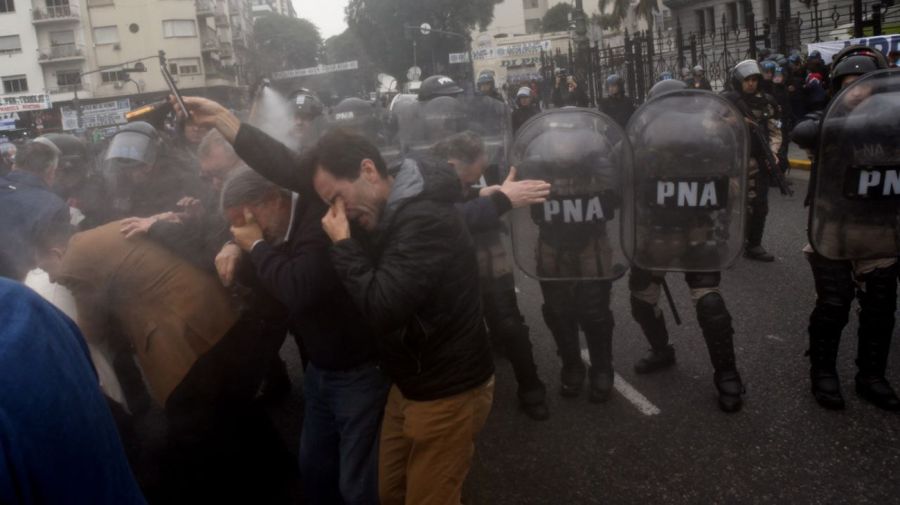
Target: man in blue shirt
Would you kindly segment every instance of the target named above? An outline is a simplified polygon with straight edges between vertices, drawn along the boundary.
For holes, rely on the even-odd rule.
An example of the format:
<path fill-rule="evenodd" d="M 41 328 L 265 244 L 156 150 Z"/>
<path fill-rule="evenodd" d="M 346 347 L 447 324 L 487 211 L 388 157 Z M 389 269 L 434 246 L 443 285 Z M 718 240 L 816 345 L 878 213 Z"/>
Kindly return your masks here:
<path fill-rule="evenodd" d="M 74 323 L 50 304 L 22 285 L 5 279 L 0 279 L 0 382 L 4 387 L 0 388 L 0 503 L 7 504 L 145 504 L 144 500 L 131 472 L 111 415 L 98 383 L 84 340 Z"/>

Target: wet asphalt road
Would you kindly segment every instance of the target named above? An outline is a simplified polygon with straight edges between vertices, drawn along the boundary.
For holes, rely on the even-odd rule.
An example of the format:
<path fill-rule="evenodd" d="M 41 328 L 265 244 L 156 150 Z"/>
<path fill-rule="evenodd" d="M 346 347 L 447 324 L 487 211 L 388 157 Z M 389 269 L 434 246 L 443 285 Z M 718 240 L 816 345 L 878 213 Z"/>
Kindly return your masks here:
<path fill-rule="evenodd" d="M 800 248 L 805 244 L 804 180 L 795 181 L 797 196 L 785 199 L 772 190 L 770 218 L 764 245 L 778 257 L 774 264 L 741 261 L 724 275 L 722 291 L 734 320 L 737 361 L 748 391 L 743 412 L 729 415 L 718 411 L 711 367 L 685 283 L 679 275 L 670 274 L 669 281 L 684 323 L 675 327 L 667 307 L 666 315 L 679 363 L 674 368 L 648 376 L 635 376 L 632 367 L 648 347 L 630 314 L 626 279 L 616 282 L 612 306 L 615 315 L 614 360 L 618 374 L 660 411 L 648 416 L 618 392 L 606 405 L 591 405 L 585 397 L 567 400 L 558 395 L 560 366 L 551 337 L 540 316 L 541 298 L 537 282 L 519 275 L 520 306 L 530 326 L 539 372 L 548 386 L 551 420 L 535 423 L 518 410 L 513 373 L 508 363 L 498 359 L 497 386 L 493 411 L 478 443 L 476 459 L 466 486 L 466 504 L 753 504 L 757 503 L 824 504 L 900 503 L 900 415 L 880 411 L 857 398 L 853 390 L 856 322 L 852 320 L 845 332 L 838 363 L 849 408 L 841 413 L 819 409 L 808 390 L 806 324 L 814 299 L 812 278 Z M 293 448 L 300 425 L 299 362 L 292 341 L 283 350 L 297 387 L 289 400 L 269 410 Z M 900 345 L 894 343 L 888 375 L 900 387 Z"/>

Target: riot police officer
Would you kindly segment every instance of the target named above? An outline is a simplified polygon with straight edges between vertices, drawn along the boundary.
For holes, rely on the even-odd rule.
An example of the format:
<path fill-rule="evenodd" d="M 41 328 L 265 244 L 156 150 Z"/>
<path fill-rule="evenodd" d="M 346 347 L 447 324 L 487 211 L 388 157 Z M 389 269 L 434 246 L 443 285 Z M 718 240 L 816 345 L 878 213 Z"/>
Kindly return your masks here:
<path fill-rule="evenodd" d="M 493 344 L 501 349 L 512 365 L 518 386 L 517 396 L 524 412 L 534 420 L 544 420 L 550 418 L 545 399 L 545 386 L 539 378 L 533 356 L 529 329 L 518 307 L 513 272 L 501 239 L 504 226 L 500 218 L 510 210 L 536 203 L 542 203 L 549 192 L 549 185 L 540 181 L 515 181 L 514 173 L 500 185 L 475 188 L 488 166 L 488 153 L 482 138 L 469 130 L 442 140 L 435 148 L 433 154 L 440 159 L 449 161 L 459 176 L 466 201 L 459 205 L 476 246 L 484 316 Z"/>
<path fill-rule="evenodd" d="M 621 204 L 620 188 L 621 165 L 627 157 L 627 141 L 622 130 L 606 116 L 583 108 L 562 108 L 541 113 L 530 120 L 517 134 L 511 158 L 522 178 L 543 180 L 551 183 L 551 193 L 544 205 L 533 205 L 529 212 L 513 211 L 511 218 L 516 261 L 525 272 L 539 280 L 544 300 L 542 311 L 545 322 L 553 336 L 562 362 L 560 394 L 565 397 L 578 397 L 587 374 L 590 386 L 589 401 L 596 403 L 607 401 L 613 388 L 612 339 L 614 320 L 610 309 L 611 281 L 623 275 L 627 267 L 617 241 L 609 237 L 616 228 Z M 582 358 L 578 329 L 583 331 L 591 364 L 588 371 Z"/>
<path fill-rule="evenodd" d="M 618 74 L 613 74 L 607 77 L 606 82 L 607 97 L 601 99 L 599 105 L 599 110 L 613 118 L 622 128 L 625 128 L 629 119 L 634 112 L 635 106 L 633 101 L 625 96 L 623 79 Z"/>
<path fill-rule="evenodd" d="M 769 167 L 769 155 L 776 159 L 782 143 L 779 105 L 772 96 L 762 92 L 760 88 L 762 72 L 758 63 L 753 60 L 746 60 L 737 64 L 731 73 L 731 85 L 733 89 L 722 95 L 734 104 L 746 117 L 751 128 L 756 129 L 761 135 L 752 135 L 753 139 L 764 139 L 767 144 L 760 140 L 752 143 L 748 177 L 748 215 L 746 229 L 746 240 L 745 257 L 758 261 L 771 262 L 776 258 L 762 247 L 762 242 L 768 210 L 768 196 L 770 177 L 766 167 Z M 779 169 L 776 165 L 770 169 Z M 766 154 L 765 149 L 771 152 Z"/>
<path fill-rule="evenodd" d="M 477 82 L 479 93 L 484 96 L 504 102 L 504 98 L 499 92 L 496 87 L 495 74 L 492 70 L 484 70 L 479 75 Z"/>
<path fill-rule="evenodd" d="M 661 81 L 650 90 L 647 103 L 638 110 L 628 126 L 628 133 L 635 151 L 633 187 L 625 190 L 627 200 L 634 202 L 624 220 L 626 251 L 632 261 L 629 283 L 631 311 L 651 346 L 650 353 L 635 364 L 635 373 L 650 373 L 675 365 L 675 356 L 663 314 L 658 305 L 667 271 L 683 271 L 695 305 L 696 313 L 713 366 L 719 406 L 724 412 L 736 412 L 742 408 L 744 389 L 735 360 L 732 320 L 720 290 L 721 272 L 740 251 L 740 218 L 731 217 L 743 211 L 744 151 L 746 142 L 740 122 L 740 113 L 718 96 L 702 91 L 684 91 L 688 86 L 682 82 L 679 90 L 668 81 Z"/>
<path fill-rule="evenodd" d="M 294 126 L 292 132 L 292 136 L 299 140 L 299 146 L 301 150 L 314 144 L 323 133 L 327 126 L 324 114 L 325 110 L 323 103 L 313 92 L 305 88 L 301 88 L 294 91 L 289 95 L 288 99 L 294 110 Z"/>
<path fill-rule="evenodd" d="M 418 91 L 418 98 L 420 102 L 425 102 L 438 97 L 444 96 L 455 97 L 461 95 L 464 91 L 454 80 L 449 77 L 442 75 L 433 75 L 425 79 L 422 83 Z"/>
<path fill-rule="evenodd" d="M 812 270 L 817 295 L 816 304 L 810 316 L 808 328 L 811 390 L 816 401 L 824 408 L 836 410 L 845 408 L 836 362 L 842 332 L 848 322 L 852 302 L 855 297 L 860 305 L 855 387 L 860 397 L 885 410 L 900 410 L 900 401 L 886 378 L 886 368 L 895 322 L 897 280 L 895 202 L 866 199 L 864 194 L 850 199 L 845 192 L 845 182 L 854 177 L 865 177 L 851 168 L 857 164 L 882 164 L 896 159 L 895 143 L 897 132 L 887 125 L 895 125 L 896 110 L 887 102 L 878 100 L 875 83 L 861 83 L 838 96 L 823 121 L 821 112 L 811 114 L 794 129 L 792 140 L 812 153 L 823 139 L 829 142 L 814 156 L 807 204 L 811 205 L 810 243 L 804 249 Z M 831 66 L 830 79 L 832 95 L 836 95 L 864 75 L 888 67 L 882 53 L 865 46 L 849 46 L 835 57 Z M 898 77 L 894 73 L 889 77 L 895 90 Z M 877 157 L 885 159 L 866 159 L 872 152 Z"/>

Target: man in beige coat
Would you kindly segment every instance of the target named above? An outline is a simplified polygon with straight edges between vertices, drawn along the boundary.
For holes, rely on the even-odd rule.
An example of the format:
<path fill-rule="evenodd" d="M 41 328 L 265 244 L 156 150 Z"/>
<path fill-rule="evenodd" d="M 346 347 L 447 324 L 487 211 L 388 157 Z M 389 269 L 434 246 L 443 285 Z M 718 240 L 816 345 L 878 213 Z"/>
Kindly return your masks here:
<path fill-rule="evenodd" d="M 89 342 L 116 352 L 131 351 L 137 359 L 152 398 L 165 409 L 168 425 L 164 477 L 167 503 L 231 502 L 246 491 L 248 500 L 259 496 L 262 479 L 271 479 L 284 472 L 271 470 L 272 456 L 281 446 L 264 416 L 252 403 L 269 363 L 258 347 L 267 341 L 260 338 L 261 324 L 241 322 L 231 296 L 212 273 L 205 272 L 152 241 L 140 237 L 128 239 L 121 233 L 122 223 L 118 221 L 73 236 L 67 243 L 64 236 L 48 240 L 39 254 L 39 262 L 53 280 L 69 288 L 76 301 L 79 327 Z M 277 485 L 267 481 L 263 486 L 272 491 Z M 269 440 L 256 440 L 265 435 Z"/>

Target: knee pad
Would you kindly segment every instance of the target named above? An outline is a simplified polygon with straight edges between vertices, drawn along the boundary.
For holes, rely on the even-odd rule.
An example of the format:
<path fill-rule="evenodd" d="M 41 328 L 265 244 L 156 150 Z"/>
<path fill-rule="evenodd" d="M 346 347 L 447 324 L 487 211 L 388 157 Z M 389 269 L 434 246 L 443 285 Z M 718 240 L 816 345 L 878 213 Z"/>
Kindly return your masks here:
<path fill-rule="evenodd" d="M 731 318 L 721 294 L 717 292 L 711 292 L 700 298 L 696 304 L 696 309 L 698 321 L 703 331 L 724 332 L 732 333 Z"/>
<path fill-rule="evenodd" d="M 884 268 L 878 268 L 862 276 L 858 280 L 863 284 L 859 289 L 859 297 L 860 305 L 863 310 L 868 310 L 890 314 L 892 317 L 896 309 L 897 293 L 897 269 L 895 264 L 890 267 Z"/>

